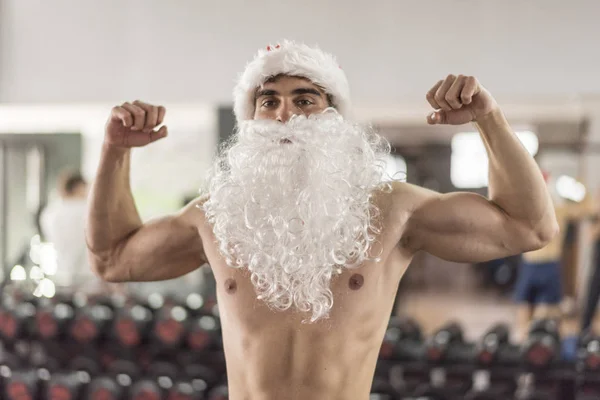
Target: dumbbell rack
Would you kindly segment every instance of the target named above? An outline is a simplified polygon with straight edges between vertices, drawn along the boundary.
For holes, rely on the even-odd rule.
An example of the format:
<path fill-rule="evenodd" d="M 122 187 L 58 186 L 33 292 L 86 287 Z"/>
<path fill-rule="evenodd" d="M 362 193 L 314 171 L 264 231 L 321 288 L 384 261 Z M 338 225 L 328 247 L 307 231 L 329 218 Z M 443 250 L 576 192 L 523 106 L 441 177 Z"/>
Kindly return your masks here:
<path fill-rule="evenodd" d="M 462 330 L 458 324 L 450 323 L 442 327 L 429 338 L 424 338 L 418 325 L 411 318 L 392 318 L 382 348 L 381 358 L 374 382 L 373 392 L 382 400 L 424 398 L 445 400 L 472 399 L 517 399 L 576 400 L 600 399 L 600 338 L 591 334 L 578 339 L 576 352 L 569 356 L 563 349 L 556 324 L 552 321 L 538 321 L 532 324 L 528 338 L 524 343 L 516 344 L 508 340 L 508 328 L 503 325 L 494 326 L 477 342 L 468 342 L 463 339 Z"/>
<path fill-rule="evenodd" d="M 132 298 L 109 298 L 105 297 L 85 298 L 81 301 L 81 296 L 58 296 L 52 299 L 37 298 L 22 292 L 3 292 L 0 307 L 0 399 L 64 399 L 75 400 L 92 398 L 113 399 L 161 398 L 221 400 L 227 398 L 224 354 L 222 348 L 219 318 L 211 304 L 179 304 L 166 298 L 156 304 Z"/>
<path fill-rule="evenodd" d="M 93 392 L 102 398 L 129 399 L 137 395 L 160 399 L 170 395 L 183 400 L 203 397 L 210 400 L 227 399 L 227 385 L 218 311 L 212 306 L 192 307 L 166 299 L 155 305 L 135 299 L 121 299 L 117 305 L 112 298 L 91 298 L 82 303 L 73 298 L 38 299 L 19 293 L 3 294 L 0 304 L 0 399 L 32 398 L 88 399 Z M 382 344 L 372 389 L 372 400 L 408 400 L 419 398 L 445 400 L 474 399 L 581 400 L 600 399 L 600 339 L 590 332 L 579 338 L 570 357 L 565 355 L 556 325 L 551 321 L 538 321 L 532 325 L 527 341 L 518 344 L 510 342 L 508 328 L 503 325 L 494 326 L 477 342 L 465 341 L 460 324 L 448 323 L 426 338 L 415 321 L 408 318 L 392 318 Z"/>

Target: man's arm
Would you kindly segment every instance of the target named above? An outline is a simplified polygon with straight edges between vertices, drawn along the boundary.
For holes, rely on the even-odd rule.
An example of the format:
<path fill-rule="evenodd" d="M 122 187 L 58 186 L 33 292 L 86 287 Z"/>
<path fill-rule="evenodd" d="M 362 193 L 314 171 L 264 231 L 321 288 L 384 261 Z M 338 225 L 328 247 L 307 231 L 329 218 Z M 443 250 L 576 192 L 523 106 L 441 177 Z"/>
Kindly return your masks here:
<path fill-rule="evenodd" d="M 114 108 L 106 128 L 106 137 L 96 178 L 92 185 L 86 229 L 86 236 L 92 268 L 102 278 L 111 282 L 164 280 L 179 277 L 203 265 L 206 261 L 198 228 L 204 215 L 196 206 L 200 200 L 191 203 L 177 214 L 142 223 L 130 190 L 130 147 L 145 145 L 166 136 L 166 127 L 156 131 L 152 130 L 163 121 L 164 109 L 137 102 Z"/>
<path fill-rule="evenodd" d="M 489 198 L 469 193 L 440 194 L 419 188 L 404 185 L 394 190 L 395 204 L 401 206 L 403 198 L 408 198 L 412 208 L 401 241 L 407 247 L 414 250 L 424 250 L 445 259 L 463 262 L 478 262 L 512 255 L 541 248 L 557 234 L 558 226 L 551 198 L 542 174 L 534 160 L 516 137 L 491 95 L 472 77 L 449 77 L 439 82 L 427 96 L 434 108 L 439 109 L 428 118 L 430 123 L 462 124 L 474 121 L 479 131 L 489 156 Z"/>

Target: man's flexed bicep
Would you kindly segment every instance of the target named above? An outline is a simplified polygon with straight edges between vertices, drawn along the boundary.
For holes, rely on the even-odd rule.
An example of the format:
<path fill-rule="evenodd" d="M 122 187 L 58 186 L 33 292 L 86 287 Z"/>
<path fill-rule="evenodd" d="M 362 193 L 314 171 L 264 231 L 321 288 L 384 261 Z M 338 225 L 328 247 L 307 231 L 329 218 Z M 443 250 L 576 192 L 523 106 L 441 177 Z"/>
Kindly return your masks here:
<path fill-rule="evenodd" d="M 462 192 L 442 194 L 407 184 L 402 184 L 403 188 L 394 190 L 394 208 L 410 203 L 410 212 L 400 240 L 402 246 L 413 251 L 423 250 L 443 259 L 458 262 L 480 262 L 504 257 L 541 248 L 552 238 L 541 237 L 527 224 L 512 218 L 494 202 L 482 196 L 472 193 Z"/>
<path fill-rule="evenodd" d="M 203 211 L 197 207 L 203 200 L 196 200 L 188 205 L 178 213 L 148 221 L 130 235 L 119 242 L 105 260 L 100 259 L 97 254 L 91 253 L 93 267 L 98 275 L 109 282 L 131 282 L 158 281 L 172 279 L 182 276 L 198 268 L 207 262 L 201 237 L 198 228 L 203 222 Z"/>

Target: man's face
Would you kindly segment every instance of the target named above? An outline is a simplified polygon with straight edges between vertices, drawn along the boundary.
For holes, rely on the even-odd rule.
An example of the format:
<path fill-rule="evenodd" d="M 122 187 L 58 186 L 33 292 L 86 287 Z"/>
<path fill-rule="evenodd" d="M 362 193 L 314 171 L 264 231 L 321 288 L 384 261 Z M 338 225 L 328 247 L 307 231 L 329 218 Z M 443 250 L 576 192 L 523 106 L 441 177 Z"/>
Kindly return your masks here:
<path fill-rule="evenodd" d="M 304 78 L 288 76 L 279 76 L 268 81 L 261 87 L 257 89 L 255 97 L 255 111 L 254 120 L 269 119 L 277 120 L 286 123 L 292 115 L 309 115 L 323 112 L 329 105 L 327 96 L 323 90 L 308 80 Z"/>

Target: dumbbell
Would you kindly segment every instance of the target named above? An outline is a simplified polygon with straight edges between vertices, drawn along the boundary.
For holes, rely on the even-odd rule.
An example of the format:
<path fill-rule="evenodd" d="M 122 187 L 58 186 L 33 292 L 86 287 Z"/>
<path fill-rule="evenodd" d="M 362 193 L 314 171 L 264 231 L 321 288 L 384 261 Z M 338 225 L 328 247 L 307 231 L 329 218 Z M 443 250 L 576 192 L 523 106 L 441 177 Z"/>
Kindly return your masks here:
<path fill-rule="evenodd" d="M 123 307 L 117 313 L 112 330 L 113 335 L 121 347 L 130 348 L 134 348 L 146 342 L 149 331 L 152 325 L 153 316 L 151 310 L 139 304 Z"/>
<path fill-rule="evenodd" d="M 56 370 L 64 366 L 67 362 L 73 356 L 70 351 L 72 344 L 68 339 L 68 331 L 74 317 L 74 309 L 70 304 L 61 302 L 56 303 L 48 301 L 39 306 L 35 318 L 35 329 L 38 342 L 32 343 L 31 358 L 32 365 L 46 368 L 50 370 Z"/>
<path fill-rule="evenodd" d="M 457 323 L 451 322 L 438 329 L 426 343 L 426 358 L 428 362 L 436 364 L 446 362 L 467 362 L 471 361 L 474 354 L 474 346 L 465 342 L 463 338 L 463 332 L 461 326 Z"/>
<path fill-rule="evenodd" d="M 484 366 L 489 366 L 498 361 L 500 350 L 509 344 L 509 330 L 506 324 L 496 324 L 486 332 L 476 346 L 476 360 L 479 365 Z"/>
<path fill-rule="evenodd" d="M 474 371 L 472 364 L 475 353 L 475 345 L 464 341 L 462 328 L 458 323 L 450 322 L 438 329 L 426 343 L 426 359 L 429 364 L 439 367 L 451 364 L 453 367 L 445 368 L 438 368 L 431 371 L 431 378 L 432 382 L 436 380 L 435 394 L 439 388 L 446 394 L 464 396 L 467 391 L 472 387 L 472 375 Z"/>
<path fill-rule="evenodd" d="M 4 369 L 1 372 L 4 379 L 4 396 L 1 396 L 8 400 L 36 400 L 40 398 L 41 381 L 37 371 L 33 369 L 13 371 Z"/>
<path fill-rule="evenodd" d="M 591 330 L 584 331 L 578 341 L 577 358 L 577 368 L 578 374 L 577 390 L 576 400 L 590 400 L 600 398 L 600 337 Z"/>
<path fill-rule="evenodd" d="M 157 382 L 149 378 L 145 378 L 134 383 L 131 390 L 131 400 L 160 400 L 164 398 L 164 392 L 159 386 Z"/>
<path fill-rule="evenodd" d="M 486 387 L 484 392 L 478 391 L 474 391 L 467 394 L 475 398 L 489 396 L 492 398 L 507 398 L 509 393 L 513 393 L 516 387 L 514 373 L 511 367 L 515 367 L 519 365 L 521 361 L 520 346 L 510 342 L 509 337 L 509 329 L 506 324 L 500 323 L 491 327 L 482 337 L 480 341 L 476 344 L 475 357 L 475 362 L 479 367 L 488 371 L 487 382 Z"/>
<path fill-rule="evenodd" d="M 428 370 L 422 363 L 425 356 L 425 346 L 422 331 L 416 321 L 409 317 L 402 316 L 400 317 L 392 317 L 389 322 L 379 354 L 379 363 L 388 362 L 402 362 L 402 368 L 398 373 L 394 373 L 394 379 L 390 376 L 388 380 L 396 392 L 411 392 L 419 385 L 428 379 Z M 391 367 L 388 371 L 396 371 L 398 368 Z"/>
<path fill-rule="evenodd" d="M 391 317 L 380 349 L 379 358 L 385 360 L 393 359 L 400 361 L 416 361 L 423 357 L 423 337 L 421 329 L 414 319 L 407 317 Z"/>
<path fill-rule="evenodd" d="M 186 336 L 188 320 L 188 313 L 183 306 L 176 305 L 171 307 L 165 307 L 156 314 L 154 324 L 152 335 L 154 348 L 159 352 L 165 350 L 172 352 L 182 347 Z"/>
<path fill-rule="evenodd" d="M 112 308 L 105 304 L 100 303 L 98 298 L 93 298 L 94 302 L 89 300 L 85 303 L 77 303 L 81 306 L 75 309 L 75 315 L 69 329 L 69 338 L 72 340 L 68 347 L 70 358 L 69 364 L 71 368 L 81 369 L 93 374 L 97 373 L 101 363 L 104 359 L 103 354 L 107 351 L 106 340 L 108 338 L 114 315 Z"/>
<path fill-rule="evenodd" d="M 84 372 L 64 372 L 60 373 L 56 373 L 52 374 L 46 388 L 46 398 L 53 400 L 76 400 L 81 397 L 86 386 L 91 380 L 89 375 Z"/>
<path fill-rule="evenodd" d="M 66 303 L 59 303 L 57 304 L 48 304 L 38 309 L 35 318 L 35 325 L 38 338 L 45 342 L 55 342 L 64 340 L 68 333 L 68 329 L 74 317 L 74 310 L 72 306 Z"/>
<path fill-rule="evenodd" d="M 218 320 L 213 315 L 199 315 L 190 320 L 187 328 L 186 343 L 188 348 L 194 352 L 197 353 L 217 347 L 221 335 L 220 332 L 220 328 Z"/>
<path fill-rule="evenodd" d="M 77 310 L 75 317 L 69 331 L 71 338 L 75 340 L 78 344 L 87 345 L 100 342 L 107 336 L 113 319 L 113 311 L 109 306 L 102 304 L 86 305 Z"/>
<path fill-rule="evenodd" d="M 558 330 L 558 325 L 556 321 L 548 319 L 534 321 L 530 326 L 528 337 L 523 344 L 521 350 L 522 359 L 527 367 L 536 369 L 550 366 L 558 357 L 560 349 L 560 338 Z"/>
<path fill-rule="evenodd" d="M 600 336 L 595 335 L 590 329 L 586 332 L 584 332 L 579 341 L 577 354 L 578 364 L 581 370 L 590 372 L 599 371 L 600 369 Z"/>
<path fill-rule="evenodd" d="M 34 334 L 35 324 L 36 306 L 33 302 L 26 301 L 26 302 L 15 304 L 5 304 L 2 315 L 0 329 L 0 333 L 6 344 L 13 345 L 19 340 L 30 340 Z"/>
<path fill-rule="evenodd" d="M 90 400 L 120 400 L 125 398 L 125 388 L 114 379 L 107 376 L 93 378 L 90 383 L 87 397 L 86 398 Z"/>

